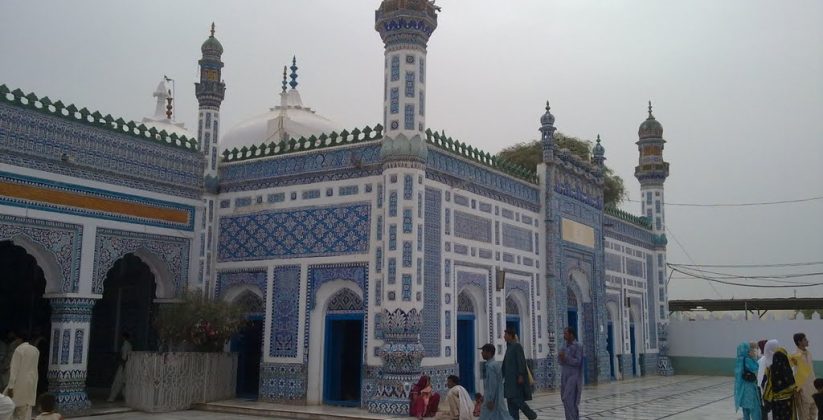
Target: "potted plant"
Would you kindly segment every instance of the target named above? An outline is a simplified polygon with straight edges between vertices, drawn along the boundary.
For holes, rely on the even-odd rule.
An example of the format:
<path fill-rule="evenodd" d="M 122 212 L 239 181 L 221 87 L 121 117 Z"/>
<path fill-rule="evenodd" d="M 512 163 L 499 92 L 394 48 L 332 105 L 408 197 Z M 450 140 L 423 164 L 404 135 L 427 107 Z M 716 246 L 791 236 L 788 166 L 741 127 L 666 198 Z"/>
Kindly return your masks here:
<path fill-rule="evenodd" d="M 126 402 L 129 407 L 148 412 L 162 412 L 188 409 L 194 403 L 215 401 L 234 397 L 237 363 L 236 354 L 224 352 L 226 342 L 245 325 L 245 308 L 224 301 L 207 299 L 199 290 L 185 293 L 180 301 L 161 305 L 155 320 L 161 352 L 132 352 L 127 363 L 127 383 L 125 391 Z"/>

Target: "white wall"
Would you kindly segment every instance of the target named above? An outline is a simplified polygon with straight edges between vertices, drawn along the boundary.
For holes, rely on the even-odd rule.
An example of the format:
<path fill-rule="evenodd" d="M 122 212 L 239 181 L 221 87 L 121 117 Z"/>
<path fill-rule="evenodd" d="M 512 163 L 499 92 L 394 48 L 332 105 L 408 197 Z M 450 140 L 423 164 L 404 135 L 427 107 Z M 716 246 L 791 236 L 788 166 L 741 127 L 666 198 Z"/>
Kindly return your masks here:
<path fill-rule="evenodd" d="M 712 317 L 706 320 L 699 316 L 694 321 L 672 316 L 668 328 L 669 355 L 673 356 L 729 358 L 735 358 L 737 346 L 744 341 L 758 341 L 762 339 L 778 339 L 781 344 L 791 354 L 797 350 L 792 337 L 794 333 L 801 332 L 805 333 L 810 344 L 809 348 L 815 361 L 823 361 L 823 324 L 819 313 L 813 314 L 812 319 L 774 319 L 773 314 L 767 313 L 762 319 L 750 314 L 748 320 L 742 318 L 742 313 L 735 316 L 728 314 L 718 318 Z"/>

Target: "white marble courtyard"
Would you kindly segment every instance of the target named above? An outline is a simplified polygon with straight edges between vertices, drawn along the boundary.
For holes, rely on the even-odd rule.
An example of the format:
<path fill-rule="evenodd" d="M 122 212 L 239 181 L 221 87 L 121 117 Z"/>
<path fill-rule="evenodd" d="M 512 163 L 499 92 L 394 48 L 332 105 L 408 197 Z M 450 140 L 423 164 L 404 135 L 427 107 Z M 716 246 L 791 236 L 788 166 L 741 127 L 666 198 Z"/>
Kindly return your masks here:
<path fill-rule="evenodd" d="M 741 418 L 740 414 L 735 415 L 732 402 L 733 386 L 731 377 L 681 375 L 672 377 L 662 377 L 654 376 L 589 387 L 585 389 L 581 406 L 581 419 L 665 419 L 680 420 L 695 419 L 720 420 Z M 134 412 L 83 418 L 91 420 L 134 420 L 141 419 L 164 420 L 217 420 L 290 419 L 300 418 L 345 420 L 343 419 L 376 419 L 381 417 L 360 410 L 326 407 L 300 407 L 236 400 L 232 400 L 211 408 L 229 409 L 234 408 L 234 413 L 210 412 L 196 410 L 152 415 Z M 536 396 L 531 405 L 539 415 L 539 419 L 564 419 L 559 393 L 544 393 Z"/>

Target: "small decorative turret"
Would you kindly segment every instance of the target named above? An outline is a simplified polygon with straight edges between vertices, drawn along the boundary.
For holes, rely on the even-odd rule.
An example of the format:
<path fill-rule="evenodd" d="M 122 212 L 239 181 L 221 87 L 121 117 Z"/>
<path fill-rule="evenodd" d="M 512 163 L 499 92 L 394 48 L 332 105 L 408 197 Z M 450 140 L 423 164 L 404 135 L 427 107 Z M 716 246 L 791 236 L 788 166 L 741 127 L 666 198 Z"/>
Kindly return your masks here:
<path fill-rule="evenodd" d="M 601 144 L 600 136 L 598 133 L 595 146 L 593 148 L 592 163 L 602 168 L 606 159 L 604 156 L 605 152 L 605 148 Z"/>
<path fill-rule="evenodd" d="M 550 112 L 550 105 L 548 99 L 546 102 L 545 112 L 540 119 L 541 126 L 539 130 L 541 133 L 541 140 L 543 152 L 543 162 L 549 162 L 553 160 L 554 156 L 554 139 L 553 135 L 556 130 L 554 126 L 555 119 L 554 115 Z"/>
<path fill-rule="evenodd" d="M 649 100 L 648 111 L 648 117 L 640 126 L 638 132 L 639 140 L 637 143 L 639 150 L 639 163 L 635 170 L 635 177 L 640 181 L 641 186 L 650 185 L 658 185 L 662 186 L 669 174 L 669 164 L 663 160 L 662 154 L 664 146 L 666 142 L 663 138 L 663 127 L 655 118 L 652 113 L 652 104 Z"/>
<path fill-rule="evenodd" d="M 212 23 L 209 37 L 201 46 L 202 57 L 198 62 L 200 66 L 200 81 L 195 84 L 195 93 L 201 108 L 208 107 L 218 110 L 225 94 L 225 83 L 222 82 L 221 72 L 224 65 L 221 59 L 223 48 L 219 41 L 214 36 L 215 28 L 214 23 Z"/>

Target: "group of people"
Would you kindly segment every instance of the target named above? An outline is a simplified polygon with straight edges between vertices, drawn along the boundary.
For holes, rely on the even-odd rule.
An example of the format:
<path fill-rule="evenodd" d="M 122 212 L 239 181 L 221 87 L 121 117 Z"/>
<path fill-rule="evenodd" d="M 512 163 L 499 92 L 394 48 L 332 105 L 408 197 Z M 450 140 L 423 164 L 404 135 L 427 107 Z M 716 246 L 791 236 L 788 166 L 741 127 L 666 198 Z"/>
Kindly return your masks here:
<path fill-rule="evenodd" d="M 816 378 L 811 354 L 808 349 L 809 343 L 805 333 L 795 333 L 793 338 L 797 351 L 790 355 L 784 347 L 775 339 L 756 342 L 743 342 L 738 345 L 735 372 L 735 411 L 742 409 L 744 420 L 756 419 L 793 420 L 823 420 L 823 378 Z M 757 359 L 758 349 L 761 356 Z"/>
<path fill-rule="evenodd" d="M 41 364 L 41 351 L 37 348 L 39 333 L 34 340 L 29 340 L 25 333 L 9 333 L 9 342 L 3 346 L 4 353 L 0 359 L 0 390 L 0 420 L 31 420 L 33 409 L 36 401 L 42 413 L 35 420 L 59 420 L 63 418 L 56 410 L 56 398 L 51 393 L 43 393 L 37 398 L 38 393 L 39 375 L 45 370 Z M 118 366 L 110 396 L 108 401 L 113 401 L 122 392 L 125 381 L 125 364 L 132 349 L 129 333 L 124 333 Z"/>
<path fill-rule="evenodd" d="M 475 395 L 473 400 L 465 388 L 461 386 L 459 377 L 452 375 L 447 378 L 446 410 L 439 411 L 440 395 L 433 392 L 432 385 L 429 377 L 425 375 L 411 388 L 410 415 L 420 420 L 425 417 L 435 417 L 439 420 L 470 420 L 474 417 L 478 417 L 482 420 L 518 420 L 521 411 L 529 420 L 537 419 L 537 415 L 526 402 L 532 400 L 533 375 L 527 364 L 523 347 L 518 341 L 516 331 L 512 329 L 506 329 L 504 336 L 507 346 L 503 361 L 494 360 L 496 349 L 493 344 L 486 344 L 481 347 L 481 356 L 485 362 L 484 393 Z M 565 344 L 558 354 L 558 362 L 561 367 L 561 395 L 567 419 L 579 419 L 578 409 L 582 390 L 582 348 L 577 341 L 575 331 L 571 328 L 565 328 L 564 333 Z"/>

